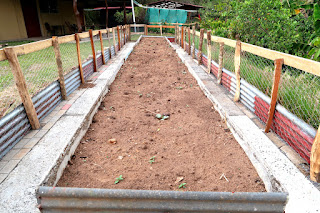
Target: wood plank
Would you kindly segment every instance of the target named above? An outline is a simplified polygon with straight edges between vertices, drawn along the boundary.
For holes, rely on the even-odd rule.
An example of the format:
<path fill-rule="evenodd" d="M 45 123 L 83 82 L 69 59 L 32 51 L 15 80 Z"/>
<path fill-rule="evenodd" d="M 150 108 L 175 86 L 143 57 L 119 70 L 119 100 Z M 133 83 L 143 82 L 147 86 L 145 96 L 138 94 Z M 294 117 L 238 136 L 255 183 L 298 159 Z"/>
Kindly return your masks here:
<path fill-rule="evenodd" d="M 241 41 L 239 40 L 238 39 L 235 50 L 234 63 L 235 67 L 236 85 L 236 90 L 234 98 L 234 101 L 237 102 L 240 100 L 240 84 L 241 86 L 240 79 L 241 81 L 240 74 L 240 62 L 241 56 L 240 58 L 241 52 Z"/>
<path fill-rule="evenodd" d="M 101 29 L 100 31 L 102 32 L 100 33 L 107 34 L 107 31 L 109 30 L 105 29 Z"/>
<path fill-rule="evenodd" d="M 210 73 L 211 73 L 211 69 L 212 51 L 211 36 L 211 30 L 207 31 L 207 56 L 208 57 L 207 60 L 207 72 Z"/>
<path fill-rule="evenodd" d="M 165 28 L 174 29 L 176 27 L 174 26 L 168 26 L 164 25 L 161 27 Z"/>
<path fill-rule="evenodd" d="M 122 26 L 123 36 L 123 45 L 127 44 L 126 43 L 126 38 L 127 40 L 126 35 L 126 26 Z"/>
<path fill-rule="evenodd" d="M 79 67 L 80 75 L 81 82 L 82 84 L 86 82 L 85 81 L 83 71 L 82 63 L 81 59 L 80 44 L 80 39 L 78 34 L 76 32 L 75 36 L 76 42 L 77 55 Z"/>
<path fill-rule="evenodd" d="M 135 24 L 130 24 L 130 27 L 144 27 L 146 25 L 144 24 L 137 24 L 133 25 Z"/>
<path fill-rule="evenodd" d="M 103 64 L 105 64 L 105 56 L 103 44 L 102 32 L 100 30 L 99 32 L 100 44 L 101 48 L 101 52 L 102 56 Z"/>
<path fill-rule="evenodd" d="M 147 25 L 148 28 L 160 28 L 160 25 Z"/>
<path fill-rule="evenodd" d="M 275 65 L 274 74 L 272 91 L 271 96 L 271 102 L 268 115 L 268 119 L 266 124 L 265 133 L 268 133 L 270 129 L 273 119 L 277 101 L 278 92 L 281 75 L 282 70 L 282 66 L 284 61 L 283 59 L 276 59 L 274 63 Z"/>
<path fill-rule="evenodd" d="M 58 40 L 59 44 L 63 43 L 67 43 L 73 41 L 75 41 L 75 35 L 73 34 L 71 35 L 69 35 L 58 37 Z"/>
<path fill-rule="evenodd" d="M 145 35 L 148 35 L 148 25 L 145 25 Z"/>
<path fill-rule="evenodd" d="M 97 65 L 96 56 L 94 43 L 93 38 L 93 31 L 91 30 L 89 30 L 90 39 L 91 43 L 93 57 L 94 71 L 95 72 L 97 72 Z"/>
<path fill-rule="evenodd" d="M 92 35 L 95 36 L 99 34 L 99 30 L 92 30 Z"/>
<path fill-rule="evenodd" d="M 161 24 L 160 26 L 160 35 L 162 36 L 163 35 L 162 30 L 163 32 L 163 28 Z"/>
<path fill-rule="evenodd" d="M 184 46 L 183 44 L 184 51 L 187 51 L 186 47 L 187 45 L 187 27 L 184 27 L 184 36 L 183 34 L 184 38 Z"/>
<path fill-rule="evenodd" d="M 203 45 L 204 33 L 204 29 L 201 29 L 200 32 L 200 36 L 199 34 L 200 39 L 199 44 L 199 49 L 198 47 L 199 52 L 197 53 L 199 53 L 198 60 L 198 65 L 201 65 L 202 57 L 202 49 Z"/>
<path fill-rule="evenodd" d="M 4 49 L 6 56 L 8 59 L 11 69 L 12 72 L 14 76 L 15 82 L 23 104 L 32 129 L 38 129 L 40 128 L 40 124 L 36 111 L 29 93 L 27 89 L 26 81 L 20 66 L 17 55 L 13 47 L 9 47 Z"/>
<path fill-rule="evenodd" d="M 313 181 L 320 183 L 320 125 L 317 132 L 317 133 L 312 146 L 310 158 L 310 179 Z"/>
<path fill-rule="evenodd" d="M 195 32 L 196 32 L 195 26 L 192 26 L 192 29 L 193 33 L 192 31 L 193 37 L 193 45 L 192 43 L 193 47 L 192 58 L 195 59 L 196 58 L 195 55 L 195 48 L 196 50 L 195 43 L 195 37 L 196 39 L 195 34 L 196 36 Z"/>
<path fill-rule="evenodd" d="M 315 75 L 320 76 L 320 64 L 319 62 L 308 59 L 303 58 L 280 52 L 264 48 L 249 44 L 243 42 L 242 46 L 242 50 L 245 51 L 249 52 L 254 54 L 268 59 L 273 60 L 280 58 L 284 58 L 284 64 L 304 71 Z"/>
<path fill-rule="evenodd" d="M 45 39 L 47 40 L 43 40 L 26 44 L 15 46 L 13 47 L 15 51 L 15 52 L 18 56 L 34 52 L 47 48 L 52 46 L 52 39 Z"/>
<path fill-rule="evenodd" d="M 52 43 L 54 50 L 56 60 L 58 71 L 59 80 L 60 86 L 61 95 L 63 100 L 66 100 L 67 98 L 67 96 L 65 82 L 63 69 L 61 57 L 61 53 L 60 50 L 58 37 L 54 36 L 53 38 L 52 36 Z"/>
<path fill-rule="evenodd" d="M 224 43 L 222 42 L 220 42 L 219 45 L 220 46 L 219 51 L 219 64 L 217 78 L 217 83 L 220 84 L 221 84 L 222 76 L 223 67 L 223 63 L 224 47 Z"/>
<path fill-rule="evenodd" d="M 128 27 L 128 41 L 131 41 L 131 28 L 129 24 Z"/>
<path fill-rule="evenodd" d="M 89 32 L 84 32 L 82 33 L 78 33 L 79 39 L 87 38 L 91 37 L 90 36 Z"/>

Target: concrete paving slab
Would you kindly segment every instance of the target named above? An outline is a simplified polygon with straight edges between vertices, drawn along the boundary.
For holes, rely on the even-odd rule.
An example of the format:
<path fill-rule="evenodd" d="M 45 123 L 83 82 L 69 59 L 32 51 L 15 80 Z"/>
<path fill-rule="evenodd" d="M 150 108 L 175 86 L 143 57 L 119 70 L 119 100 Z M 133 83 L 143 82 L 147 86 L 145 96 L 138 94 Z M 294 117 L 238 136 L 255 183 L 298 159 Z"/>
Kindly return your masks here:
<path fill-rule="evenodd" d="M 93 115 L 97 109 L 104 94 L 107 93 L 107 85 L 112 82 L 110 78 L 116 75 L 125 59 L 132 50 L 135 44 L 129 42 L 119 53 L 116 57 L 113 57 L 112 62 L 121 65 L 107 66 L 104 73 L 97 78 L 96 87 L 80 90 L 83 94 L 76 100 L 68 110 L 61 110 L 47 122 L 57 122 L 48 130 L 32 131 L 28 136 L 31 140 L 23 147 L 33 147 L 31 151 L 26 154 L 21 161 L 17 160 L 12 160 L 5 164 L 1 170 L 4 173 L 10 173 L 0 185 L 0 212 L 38 212 L 36 197 L 36 189 L 42 184 L 54 185 L 68 162 L 68 157 L 71 157 L 81 139 L 84 135 L 92 120 Z M 68 103 L 65 101 L 59 105 L 60 109 Z M 11 157 L 18 154 L 19 150 L 12 152 Z M 103 74 L 109 71 L 108 76 Z M 41 135 L 42 138 L 36 137 Z M 113 75 L 109 75 L 112 71 Z"/>

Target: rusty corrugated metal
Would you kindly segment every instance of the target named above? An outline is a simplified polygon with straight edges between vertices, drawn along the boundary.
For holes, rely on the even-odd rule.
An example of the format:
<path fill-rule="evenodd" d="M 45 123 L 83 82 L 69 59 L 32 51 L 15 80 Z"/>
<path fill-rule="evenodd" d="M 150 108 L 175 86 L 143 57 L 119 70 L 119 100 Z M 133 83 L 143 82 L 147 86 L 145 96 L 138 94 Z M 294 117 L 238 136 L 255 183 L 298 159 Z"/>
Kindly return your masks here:
<path fill-rule="evenodd" d="M 37 195 L 39 207 L 42 212 L 133 212 L 209 212 L 238 212 L 248 213 L 252 212 L 277 213 L 275 212 L 283 213 L 289 196 L 285 193 L 280 193 L 234 192 L 195 192 L 189 191 L 185 192 L 177 191 L 162 191 L 140 190 L 109 189 L 76 188 L 48 187 L 42 186 L 37 190 Z"/>

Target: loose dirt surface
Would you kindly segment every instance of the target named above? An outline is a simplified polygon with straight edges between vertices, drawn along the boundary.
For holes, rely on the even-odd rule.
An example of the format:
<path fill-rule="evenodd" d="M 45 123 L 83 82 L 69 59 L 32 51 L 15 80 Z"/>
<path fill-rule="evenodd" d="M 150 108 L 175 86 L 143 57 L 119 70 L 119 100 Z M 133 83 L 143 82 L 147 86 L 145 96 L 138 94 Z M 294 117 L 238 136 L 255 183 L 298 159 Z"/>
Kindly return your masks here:
<path fill-rule="evenodd" d="M 198 86 L 195 80 L 188 72 L 186 67 L 166 41 L 160 38 L 143 38 L 140 43 L 134 50 L 122 68 L 95 116 L 92 124 L 76 151 L 57 186 L 73 187 L 158 190 L 219 191 L 234 191 L 256 192 L 265 191 L 264 185 L 244 152 L 234 138 L 219 115 L 213 108 L 212 104 L 205 96 Z M 156 118 L 156 114 L 167 115 L 170 119 L 162 120 Z M 117 185 L 115 181 L 121 174 L 123 178 Z M 185 188 L 177 189 L 181 183 L 186 183 Z M 115 139 L 117 143 L 109 143 L 109 139 Z"/>

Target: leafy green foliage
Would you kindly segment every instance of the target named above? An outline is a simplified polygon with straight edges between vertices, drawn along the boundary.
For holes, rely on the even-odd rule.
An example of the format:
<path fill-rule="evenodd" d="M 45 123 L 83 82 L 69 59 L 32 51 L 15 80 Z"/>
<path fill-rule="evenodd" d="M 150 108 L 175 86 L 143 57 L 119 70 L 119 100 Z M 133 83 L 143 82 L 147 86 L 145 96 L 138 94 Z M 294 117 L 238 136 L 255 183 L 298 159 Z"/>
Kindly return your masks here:
<path fill-rule="evenodd" d="M 186 188 L 186 184 L 188 183 L 181 183 L 178 188 L 180 189 L 181 188 Z"/>
<path fill-rule="evenodd" d="M 121 174 L 119 177 L 117 177 L 115 182 L 113 183 L 117 184 L 124 179 Z"/>
<path fill-rule="evenodd" d="M 149 163 L 152 164 L 155 162 L 155 157 L 157 156 L 154 156 L 149 159 Z"/>

